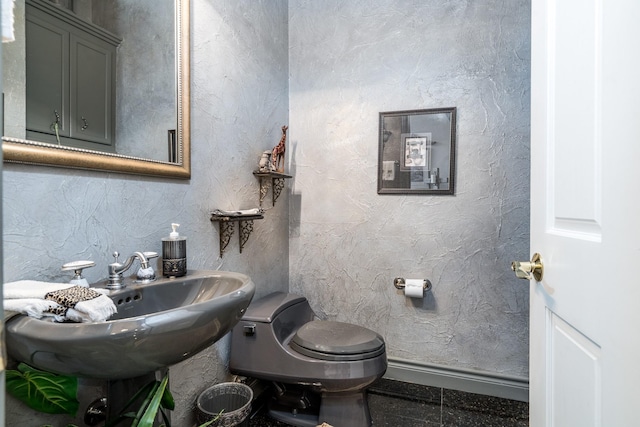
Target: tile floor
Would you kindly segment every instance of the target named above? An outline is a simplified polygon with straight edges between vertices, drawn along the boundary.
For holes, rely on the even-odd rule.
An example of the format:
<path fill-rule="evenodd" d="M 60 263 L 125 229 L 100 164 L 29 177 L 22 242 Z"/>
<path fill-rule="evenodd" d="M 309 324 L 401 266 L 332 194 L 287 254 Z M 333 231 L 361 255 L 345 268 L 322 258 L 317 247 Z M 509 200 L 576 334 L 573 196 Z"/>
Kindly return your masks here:
<path fill-rule="evenodd" d="M 528 403 L 432 387 L 423 386 L 383 379 L 373 385 L 369 390 L 368 398 L 374 427 L 528 427 Z M 248 421 L 249 427 L 287 427 L 287 425 L 272 419 L 261 410 L 257 410 Z"/>

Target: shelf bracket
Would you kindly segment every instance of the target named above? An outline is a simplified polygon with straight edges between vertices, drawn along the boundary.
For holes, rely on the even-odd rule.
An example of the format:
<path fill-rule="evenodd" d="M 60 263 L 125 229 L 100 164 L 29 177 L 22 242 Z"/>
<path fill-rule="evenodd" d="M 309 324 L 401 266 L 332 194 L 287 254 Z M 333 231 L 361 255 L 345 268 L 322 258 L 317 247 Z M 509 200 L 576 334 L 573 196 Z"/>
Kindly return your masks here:
<path fill-rule="evenodd" d="M 285 179 L 292 178 L 292 176 L 276 172 L 264 172 L 254 171 L 253 173 L 259 180 L 260 185 L 259 206 L 261 208 L 269 188 L 270 186 L 272 190 L 272 206 L 275 206 L 275 204 L 285 186 Z"/>
<path fill-rule="evenodd" d="M 246 221 L 239 221 L 240 226 L 239 239 L 239 251 L 241 254 L 245 244 L 248 241 L 249 237 L 253 230 L 253 220 Z"/>
<path fill-rule="evenodd" d="M 260 188 L 259 203 L 259 207 L 262 207 L 264 199 L 266 196 L 269 187 L 268 180 L 263 177 L 259 177 Z"/>
<path fill-rule="evenodd" d="M 234 222 L 222 221 L 220 223 L 220 258 L 222 258 L 224 251 L 228 245 L 234 232 L 235 224 Z"/>
<path fill-rule="evenodd" d="M 219 235 L 220 247 L 220 257 L 221 259 L 235 231 L 235 223 L 239 221 L 239 241 L 240 253 L 241 253 L 253 230 L 253 221 L 257 219 L 262 219 L 265 217 L 261 214 L 253 215 L 221 215 L 212 213 L 210 218 L 212 222 L 218 222 L 220 229 Z"/>
<path fill-rule="evenodd" d="M 280 195 L 285 185 L 285 181 L 284 178 L 273 178 L 272 181 L 272 205 L 275 206 L 276 201 Z"/>

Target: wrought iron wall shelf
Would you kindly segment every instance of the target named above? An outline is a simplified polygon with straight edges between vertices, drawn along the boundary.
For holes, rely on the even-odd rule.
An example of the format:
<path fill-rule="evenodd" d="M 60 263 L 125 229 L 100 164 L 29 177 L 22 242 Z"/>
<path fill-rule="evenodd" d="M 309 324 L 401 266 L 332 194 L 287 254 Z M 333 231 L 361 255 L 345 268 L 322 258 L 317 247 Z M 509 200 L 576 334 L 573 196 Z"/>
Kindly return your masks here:
<path fill-rule="evenodd" d="M 210 218 L 212 222 L 218 222 L 220 228 L 219 232 L 220 248 L 220 257 L 222 258 L 224 251 L 228 245 L 235 230 L 235 223 L 239 221 L 239 252 L 241 253 L 253 229 L 253 221 L 264 218 L 262 214 L 256 215 L 250 215 L 228 216 L 212 214 Z"/>
<path fill-rule="evenodd" d="M 267 193 L 270 185 L 272 189 L 272 205 L 274 206 L 284 187 L 284 180 L 292 177 L 293 176 L 277 172 L 267 172 L 253 171 L 254 176 L 258 177 L 260 182 L 260 187 L 259 206 L 262 207 L 263 201 Z"/>

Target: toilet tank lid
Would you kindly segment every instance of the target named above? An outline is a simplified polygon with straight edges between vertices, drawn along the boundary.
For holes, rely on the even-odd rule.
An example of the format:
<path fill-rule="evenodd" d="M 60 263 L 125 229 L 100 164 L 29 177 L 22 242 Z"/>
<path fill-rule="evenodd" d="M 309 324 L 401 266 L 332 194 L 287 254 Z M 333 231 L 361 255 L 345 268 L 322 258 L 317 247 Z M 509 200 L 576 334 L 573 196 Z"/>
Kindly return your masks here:
<path fill-rule="evenodd" d="M 285 309 L 291 306 L 305 301 L 305 298 L 298 295 L 282 292 L 276 292 L 251 302 L 245 314 L 243 316 L 241 320 L 265 323 L 271 323 L 276 316 Z"/>

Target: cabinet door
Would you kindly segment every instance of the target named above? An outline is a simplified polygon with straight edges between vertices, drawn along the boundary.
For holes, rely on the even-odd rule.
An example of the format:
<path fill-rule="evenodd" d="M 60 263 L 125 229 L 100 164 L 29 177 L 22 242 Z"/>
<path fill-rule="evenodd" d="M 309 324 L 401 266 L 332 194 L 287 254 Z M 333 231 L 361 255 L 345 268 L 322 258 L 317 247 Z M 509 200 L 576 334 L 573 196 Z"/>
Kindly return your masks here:
<path fill-rule="evenodd" d="M 66 124 L 69 111 L 69 89 L 68 85 L 69 65 L 69 33 L 48 22 L 28 13 L 26 19 L 25 29 L 27 46 L 26 51 L 26 123 L 27 131 L 38 132 L 49 136 L 48 142 L 56 143 L 54 125 L 58 121 L 59 136 L 69 136 L 69 130 Z"/>
<path fill-rule="evenodd" d="M 72 34 L 71 39 L 71 63 L 70 67 L 71 97 L 70 126 L 71 137 L 101 144 L 108 150 L 107 146 L 112 146 L 114 132 L 112 119 L 114 112 L 113 98 L 115 98 L 113 80 L 113 76 L 115 69 L 115 53 L 113 49 L 97 40 L 92 40 Z"/>

